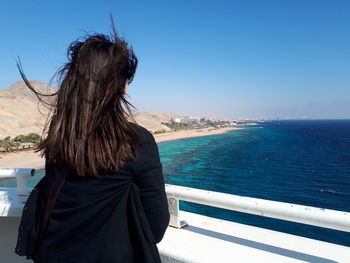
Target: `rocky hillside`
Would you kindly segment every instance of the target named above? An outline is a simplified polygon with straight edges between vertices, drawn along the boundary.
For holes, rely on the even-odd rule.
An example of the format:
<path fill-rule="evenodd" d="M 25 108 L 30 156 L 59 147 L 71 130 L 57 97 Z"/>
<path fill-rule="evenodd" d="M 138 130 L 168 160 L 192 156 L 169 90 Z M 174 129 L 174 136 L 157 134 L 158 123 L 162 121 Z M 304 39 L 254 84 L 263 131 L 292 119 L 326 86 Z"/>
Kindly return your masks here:
<path fill-rule="evenodd" d="M 0 138 L 7 136 L 11 136 L 33 132 L 41 134 L 42 129 L 45 123 L 46 117 L 48 113 L 48 109 L 41 104 L 38 103 L 38 99 L 36 97 L 25 85 L 23 81 L 21 81 L 14 84 L 7 89 L 0 89 Z M 44 83 L 36 81 L 31 81 L 32 84 L 36 90 L 46 94 L 56 92 L 55 88 Z"/>
<path fill-rule="evenodd" d="M 6 89 L 0 89 L 0 139 L 9 136 L 14 136 L 22 134 L 27 134 L 32 132 L 41 134 L 43 128 L 49 112 L 47 108 L 41 103 L 39 104 L 37 98 L 32 91 L 27 88 L 23 81 L 19 81 L 12 85 Z M 171 118 L 183 116 L 182 114 L 168 114 L 154 113 L 134 112 L 135 119 L 138 123 L 151 131 L 168 130 L 170 129 L 160 123 L 162 122 L 168 122 Z M 30 81 L 36 90 L 44 94 L 53 94 L 57 89 L 44 83 L 37 81 Z"/>

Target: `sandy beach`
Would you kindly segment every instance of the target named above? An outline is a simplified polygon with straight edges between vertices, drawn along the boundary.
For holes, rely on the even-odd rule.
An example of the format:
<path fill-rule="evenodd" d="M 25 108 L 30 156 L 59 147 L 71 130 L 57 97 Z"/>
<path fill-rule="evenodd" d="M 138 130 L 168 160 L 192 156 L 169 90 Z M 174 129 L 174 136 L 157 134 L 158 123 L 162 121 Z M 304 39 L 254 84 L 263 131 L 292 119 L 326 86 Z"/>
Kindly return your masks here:
<path fill-rule="evenodd" d="M 40 169 L 44 168 L 45 160 L 41 158 L 39 153 L 36 153 L 32 150 L 27 150 L 25 151 L 13 152 L 4 154 L 0 154 L 0 168 L 29 168 Z M 237 127 L 229 127 L 225 128 L 210 128 L 194 130 L 184 130 L 173 132 L 168 132 L 154 135 L 155 139 L 157 143 L 162 142 L 181 139 L 188 138 L 221 134 L 234 130 L 241 129 Z"/>
<path fill-rule="evenodd" d="M 233 127 L 228 127 L 226 128 L 209 128 L 194 130 L 182 130 L 174 132 L 168 132 L 154 135 L 155 139 L 157 143 L 174 140 L 188 138 L 196 137 L 207 136 L 226 133 L 226 132 L 234 130 L 242 129 L 243 128 Z"/>

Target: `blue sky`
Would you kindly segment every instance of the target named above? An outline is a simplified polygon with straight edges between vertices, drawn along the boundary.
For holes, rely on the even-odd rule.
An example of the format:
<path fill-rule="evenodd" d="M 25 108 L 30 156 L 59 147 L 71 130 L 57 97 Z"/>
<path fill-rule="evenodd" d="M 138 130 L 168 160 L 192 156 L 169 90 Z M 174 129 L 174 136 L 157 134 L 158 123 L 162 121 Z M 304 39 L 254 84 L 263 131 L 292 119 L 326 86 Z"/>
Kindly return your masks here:
<path fill-rule="evenodd" d="M 350 1 L 333 0 L 325 1 L 298 0 L 232 1 L 194 1 L 190 0 L 158 1 L 46 1 L 40 0 L 24 1 L 2 0 L 0 4 L 0 27 L 1 37 L 0 60 L 0 88 L 6 88 L 20 79 L 14 61 L 19 55 L 28 78 L 48 82 L 59 66 L 66 62 L 66 47 L 86 31 L 109 33 L 109 12 L 113 14 L 119 33 L 130 43 L 139 59 L 139 65 L 134 82 L 129 87 L 130 100 L 140 111 L 170 112 L 239 118 L 350 118 Z"/>

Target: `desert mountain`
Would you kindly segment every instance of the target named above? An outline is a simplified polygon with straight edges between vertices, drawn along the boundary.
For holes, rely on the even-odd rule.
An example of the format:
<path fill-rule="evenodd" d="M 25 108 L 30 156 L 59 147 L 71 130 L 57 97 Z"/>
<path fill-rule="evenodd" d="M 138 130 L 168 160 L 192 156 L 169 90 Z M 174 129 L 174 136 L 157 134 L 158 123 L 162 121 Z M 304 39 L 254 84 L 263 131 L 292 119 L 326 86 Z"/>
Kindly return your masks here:
<path fill-rule="evenodd" d="M 23 80 L 12 85 L 7 89 L 0 89 L 0 138 L 33 132 L 41 134 L 41 132 L 44 126 L 48 112 L 49 112 L 47 108 L 38 103 L 38 100 L 35 95 L 25 85 Z M 40 92 L 46 94 L 51 93 L 57 90 L 53 87 L 37 81 L 31 81 L 33 87 Z"/>
<path fill-rule="evenodd" d="M 28 89 L 23 80 L 15 83 L 6 89 L 0 89 L 0 139 L 1 139 L 7 136 L 14 136 L 22 134 L 27 134 L 32 132 L 41 134 L 45 124 L 49 111 L 42 103 L 38 103 L 38 99 L 32 91 Z M 183 116 L 183 114 L 169 113 L 164 114 L 160 113 L 156 113 L 134 112 L 135 120 L 141 125 L 151 131 L 164 130 L 169 130 L 169 128 L 161 123 L 170 121 L 171 118 Z M 38 81 L 30 81 L 34 88 L 39 92 L 43 94 L 52 94 L 58 90 L 54 87 Z"/>

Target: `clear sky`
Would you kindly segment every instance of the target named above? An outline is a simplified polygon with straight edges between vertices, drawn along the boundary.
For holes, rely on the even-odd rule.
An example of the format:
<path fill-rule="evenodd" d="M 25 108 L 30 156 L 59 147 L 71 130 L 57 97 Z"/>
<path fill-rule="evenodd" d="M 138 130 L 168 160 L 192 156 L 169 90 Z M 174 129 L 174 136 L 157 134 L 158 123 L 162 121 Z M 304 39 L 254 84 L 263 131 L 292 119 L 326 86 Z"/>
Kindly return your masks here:
<path fill-rule="evenodd" d="M 130 43 L 139 59 L 139 65 L 134 82 L 129 87 L 130 100 L 140 111 L 169 112 L 239 118 L 350 118 L 350 1 L 334 0 L 325 1 L 299 0 L 230 1 L 210 0 L 195 1 L 191 0 L 135 1 L 104 1 L 76 0 L 72 1 L 22 0 L 1 0 L 0 5 L 0 87 L 6 88 L 20 79 L 15 64 L 16 57 L 20 57 L 28 78 L 48 82 L 59 66 L 66 62 L 66 47 L 86 31 L 105 33 L 110 31 L 108 14 L 113 14 L 119 33 Z"/>

